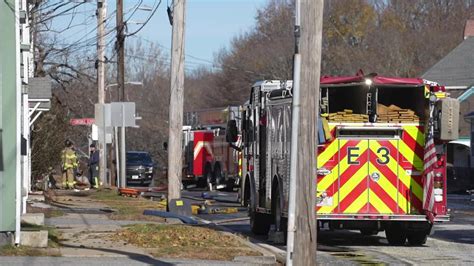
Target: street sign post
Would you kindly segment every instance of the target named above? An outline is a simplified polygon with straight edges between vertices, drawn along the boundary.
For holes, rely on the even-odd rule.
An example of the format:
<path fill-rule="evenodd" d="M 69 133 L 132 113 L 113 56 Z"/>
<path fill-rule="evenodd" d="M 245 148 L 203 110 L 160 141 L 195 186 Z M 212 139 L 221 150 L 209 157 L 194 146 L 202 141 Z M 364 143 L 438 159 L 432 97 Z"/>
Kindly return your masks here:
<path fill-rule="evenodd" d="M 111 126 L 116 127 L 135 127 L 136 125 L 136 117 L 135 113 L 136 109 L 135 104 L 134 102 L 112 102 L 111 105 Z"/>

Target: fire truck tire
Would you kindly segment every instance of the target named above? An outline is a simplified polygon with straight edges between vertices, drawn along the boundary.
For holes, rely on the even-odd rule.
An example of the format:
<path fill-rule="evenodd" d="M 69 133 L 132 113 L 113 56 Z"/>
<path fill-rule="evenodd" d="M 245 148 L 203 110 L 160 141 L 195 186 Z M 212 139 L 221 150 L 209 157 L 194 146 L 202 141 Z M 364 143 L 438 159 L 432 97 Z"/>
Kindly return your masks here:
<path fill-rule="evenodd" d="M 214 176 L 216 185 L 222 184 L 224 181 L 223 176 L 220 165 L 218 164 L 216 164 L 214 168 Z"/>
<path fill-rule="evenodd" d="M 209 184 L 213 184 L 214 179 L 211 166 L 210 165 L 206 165 L 203 177 L 203 183 L 204 187 L 205 187 L 209 188 Z"/>
<path fill-rule="evenodd" d="M 275 225 L 275 229 L 279 231 L 285 231 L 284 220 L 282 216 L 282 212 L 280 200 L 281 200 L 279 192 L 275 192 L 272 196 L 272 208 L 273 224 Z"/>
<path fill-rule="evenodd" d="M 388 226 L 385 230 L 386 237 L 390 245 L 395 246 L 401 246 L 405 245 L 407 238 L 407 234 L 405 229 L 402 224 L 398 223 L 393 223 Z"/>
<path fill-rule="evenodd" d="M 266 214 L 258 213 L 256 211 L 252 210 L 250 212 L 250 225 L 252 233 L 256 235 L 267 235 L 269 231 L 272 220 L 270 216 Z"/>
<path fill-rule="evenodd" d="M 411 246 L 421 246 L 425 244 L 427 240 L 428 234 L 424 231 L 420 231 L 416 232 L 409 232 L 407 236 L 408 242 Z"/>

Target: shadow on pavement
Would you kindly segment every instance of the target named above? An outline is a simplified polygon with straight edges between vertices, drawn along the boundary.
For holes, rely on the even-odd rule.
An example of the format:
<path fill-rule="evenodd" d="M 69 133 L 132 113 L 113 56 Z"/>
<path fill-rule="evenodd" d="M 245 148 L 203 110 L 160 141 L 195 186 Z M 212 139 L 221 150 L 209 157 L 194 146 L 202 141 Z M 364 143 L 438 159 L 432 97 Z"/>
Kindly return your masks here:
<path fill-rule="evenodd" d="M 437 229 L 434 235 L 434 238 L 450 242 L 465 244 L 474 244 L 474 230 L 447 230 Z"/>
<path fill-rule="evenodd" d="M 384 237 L 378 235 L 370 236 L 365 236 L 358 232 L 351 231 L 345 230 L 338 230 L 336 231 L 320 231 L 317 236 L 318 240 L 318 243 L 331 246 L 388 246 L 388 243 Z"/>
<path fill-rule="evenodd" d="M 65 247 L 79 249 L 94 250 L 106 252 L 113 253 L 120 255 L 124 255 L 128 257 L 129 259 L 144 263 L 151 265 L 162 265 L 160 266 L 176 265 L 170 263 L 158 260 L 152 257 L 146 255 L 129 252 L 111 249 L 101 248 L 83 247 L 79 247 L 65 244 L 61 244 L 61 247 Z"/>

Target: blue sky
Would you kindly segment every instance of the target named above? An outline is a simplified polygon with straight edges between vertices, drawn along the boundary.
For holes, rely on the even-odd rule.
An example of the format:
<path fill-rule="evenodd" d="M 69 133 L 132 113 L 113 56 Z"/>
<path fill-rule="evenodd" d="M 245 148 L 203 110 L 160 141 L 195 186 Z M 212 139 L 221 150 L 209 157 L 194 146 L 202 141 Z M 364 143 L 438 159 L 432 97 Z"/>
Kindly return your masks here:
<path fill-rule="evenodd" d="M 233 37 L 250 29 L 254 23 L 257 9 L 265 4 L 266 0 L 188 0 L 186 10 L 186 34 L 185 38 L 186 42 L 185 47 L 187 53 L 197 57 L 212 60 L 214 54 L 221 48 L 227 46 Z M 166 2 L 164 0 L 154 16 L 148 24 L 138 35 L 148 39 L 155 40 L 169 48 L 171 45 L 171 30 L 166 13 Z M 143 1 L 148 5 L 152 6 L 154 1 Z M 142 11 L 142 16 L 146 18 L 147 12 Z"/>
<path fill-rule="evenodd" d="M 251 29 L 255 22 L 255 17 L 258 9 L 264 7 L 268 0 L 187 0 L 186 13 L 186 29 L 185 44 L 186 54 L 207 60 L 213 61 L 215 55 L 220 49 L 228 46 L 232 38 Z M 167 5 L 171 4 L 172 0 L 162 0 L 158 10 L 146 25 L 136 36 L 150 41 L 157 42 L 164 47 L 165 52 L 169 54 L 169 49 L 171 45 L 171 30 L 166 11 Z M 84 24 L 63 34 L 65 41 L 72 41 L 76 38 L 84 38 L 85 33 L 87 38 L 93 38 L 96 33 L 91 31 L 96 27 L 95 12 L 95 1 L 79 7 L 76 20 Z M 137 10 L 131 18 L 130 15 L 140 0 L 124 0 L 124 6 L 125 20 L 136 22 L 144 22 L 151 13 L 150 11 Z M 112 31 L 115 24 L 115 0 L 108 0 L 108 14 L 110 18 L 106 27 Z M 160 0 L 143 0 L 141 6 L 153 8 Z M 129 22 L 128 31 L 133 32 L 140 26 Z M 113 47 L 112 39 L 116 32 L 112 32 L 108 36 L 111 41 L 109 41 L 109 48 Z M 194 65 L 198 62 L 209 65 L 203 60 L 192 59 L 188 56 L 187 61 L 194 60 Z M 58 25 L 66 23 L 67 17 L 56 20 Z M 135 37 L 131 37 L 127 40 L 137 39 Z"/>

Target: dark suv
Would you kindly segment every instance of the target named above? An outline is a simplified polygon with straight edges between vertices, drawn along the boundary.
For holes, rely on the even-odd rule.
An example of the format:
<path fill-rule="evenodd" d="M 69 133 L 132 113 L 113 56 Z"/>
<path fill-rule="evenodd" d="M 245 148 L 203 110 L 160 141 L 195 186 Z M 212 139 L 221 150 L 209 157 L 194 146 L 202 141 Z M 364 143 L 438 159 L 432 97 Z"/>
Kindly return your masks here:
<path fill-rule="evenodd" d="M 126 171 L 127 183 L 135 183 L 143 185 L 150 185 L 153 178 L 154 170 L 154 165 L 151 157 L 148 152 L 134 151 L 130 151 L 126 153 Z"/>

